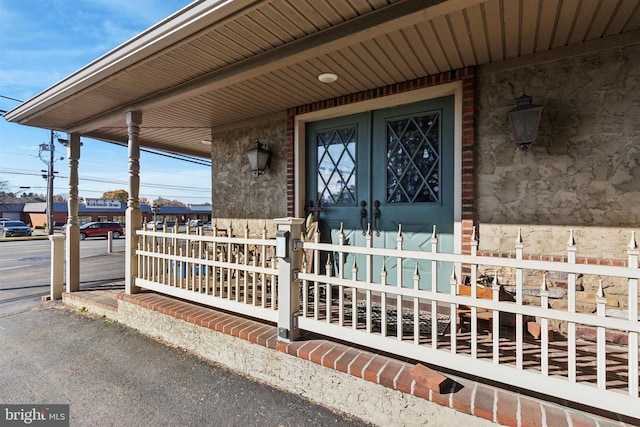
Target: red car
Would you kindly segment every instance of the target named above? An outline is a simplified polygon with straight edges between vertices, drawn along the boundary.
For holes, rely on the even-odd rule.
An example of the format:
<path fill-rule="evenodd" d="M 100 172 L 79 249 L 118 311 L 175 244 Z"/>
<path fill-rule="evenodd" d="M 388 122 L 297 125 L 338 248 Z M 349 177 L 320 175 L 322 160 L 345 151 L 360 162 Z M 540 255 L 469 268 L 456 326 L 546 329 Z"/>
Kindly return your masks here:
<path fill-rule="evenodd" d="M 114 239 L 120 238 L 124 233 L 122 226 L 116 222 L 90 222 L 85 224 L 84 224 L 79 227 L 80 231 L 80 240 L 83 240 L 88 237 L 103 237 L 107 238 L 110 230 Z"/>

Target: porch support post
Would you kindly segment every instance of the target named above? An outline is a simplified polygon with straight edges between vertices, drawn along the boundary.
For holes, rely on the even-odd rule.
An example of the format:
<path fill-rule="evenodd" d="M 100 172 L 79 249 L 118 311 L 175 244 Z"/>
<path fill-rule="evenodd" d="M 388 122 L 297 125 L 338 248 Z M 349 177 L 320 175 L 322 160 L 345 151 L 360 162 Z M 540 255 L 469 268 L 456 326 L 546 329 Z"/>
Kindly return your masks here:
<path fill-rule="evenodd" d="M 138 237 L 135 232 L 141 229 L 142 217 L 140 208 L 139 195 L 140 181 L 139 174 L 140 166 L 139 162 L 140 156 L 140 143 L 139 138 L 142 115 L 141 111 L 131 111 L 126 113 L 126 120 L 128 127 L 128 145 L 129 187 L 128 191 L 129 195 L 127 203 L 126 215 L 125 248 L 125 294 L 131 294 L 138 293 L 141 289 L 135 285 L 135 279 L 138 269 L 138 265 L 136 253 L 138 242 Z"/>
<path fill-rule="evenodd" d="M 51 300 L 58 300 L 62 298 L 62 295 L 64 283 L 64 247 L 65 235 L 55 234 L 48 236 L 51 243 L 50 251 L 51 257 L 50 289 L 50 296 Z"/>
<path fill-rule="evenodd" d="M 66 229 L 65 260 L 66 258 L 66 292 L 73 292 L 79 290 L 80 265 L 80 259 L 78 215 L 79 198 L 78 195 L 78 168 L 81 144 L 80 139 L 80 135 L 76 133 L 68 133 L 67 154 L 69 169 L 69 174 L 68 215 Z"/>
<path fill-rule="evenodd" d="M 296 275 L 301 266 L 301 250 L 295 250 L 295 242 L 301 239 L 303 219 L 299 218 L 282 218 L 273 220 L 278 227 L 277 238 L 278 274 L 278 339 L 287 342 L 294 340 L 299 336 L 297 318 L 299 310 L 299 281 Z"/>

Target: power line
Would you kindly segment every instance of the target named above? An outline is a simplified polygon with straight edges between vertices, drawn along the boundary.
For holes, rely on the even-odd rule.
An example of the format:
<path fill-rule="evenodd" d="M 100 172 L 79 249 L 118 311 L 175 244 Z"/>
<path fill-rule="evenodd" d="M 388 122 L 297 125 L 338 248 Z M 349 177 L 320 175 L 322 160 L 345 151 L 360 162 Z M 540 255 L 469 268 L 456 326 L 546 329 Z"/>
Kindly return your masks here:
<path fill-rule="evenodd" d="M 205 166 L 211 166 L 211 162 L 204 159 L 184 155 L 176 153 L 171 153 L 171 154 L 150 149 L 140 148 L 140 151 L 148 153 L 162 156 L 191 163 L 193 163 Z M 121 147 L 122 148 L 127 148 L 127 146 L 122 144 L 110 141 L 100 141 L 104 142 Z"/>
<path fill-rule="evenodd" d="M 141 148 L 140 147 L 140 151 L 162 156 L 191 163 L 198 164 L 204 166 L 211 166 L 211 161 L 207 161 L 203 159 L 190 156 L 183 155 L 176 153 L 165 153 L 160 151 Z M 23 103 L 25 101 L 3 95 L 0 95 L 0 98 L 11 100 L 17 102 Z M 128 146 L 121 144 L 110 141 L 100 141 L 126 148 Z"/>
<path fill-rule="evenodd" d="M 24 101 L 14 98 L 3 95 L 0 95 L 0 98 L 2 98 L 10 100 L 17 102 L 21 102 L 20 103 L 24 102 Z"/>

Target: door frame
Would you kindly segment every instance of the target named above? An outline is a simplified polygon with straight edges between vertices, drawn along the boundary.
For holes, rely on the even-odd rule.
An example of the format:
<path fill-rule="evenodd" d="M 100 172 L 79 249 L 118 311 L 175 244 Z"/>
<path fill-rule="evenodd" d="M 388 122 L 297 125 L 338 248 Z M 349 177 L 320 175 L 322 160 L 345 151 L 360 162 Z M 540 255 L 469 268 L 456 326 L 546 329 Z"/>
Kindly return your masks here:
<path fill-rule="evenodd" d="M 305 128 L 306 123 L 374 110 L 399 106 L 416 102 L 450 95 L 454 95 L 454 221 L 454 252 L 460 255 L 462 247 L 462 115 L 463 81 L 455 81 L 434 86 L 368 100 L 357 102 L 297 115 L 294 119 L 294 175 L 296 184 L 295 190 L 294 210 L 297 217 L 305 218 L 305 196 L 306 179 L 305 160 L 306 142 Z M 459 277 L 460 272 L 456 271 Z"/>

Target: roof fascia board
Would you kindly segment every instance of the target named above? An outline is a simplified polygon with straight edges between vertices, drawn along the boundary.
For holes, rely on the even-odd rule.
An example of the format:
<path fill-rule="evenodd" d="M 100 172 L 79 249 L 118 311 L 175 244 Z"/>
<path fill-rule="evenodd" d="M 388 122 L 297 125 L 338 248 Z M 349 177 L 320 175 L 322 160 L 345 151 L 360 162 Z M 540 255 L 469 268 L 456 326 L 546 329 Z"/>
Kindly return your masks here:
<path fill-rule="evenodd" d="M 198 0 L 188 5 L 167 18 L 124 43 L 30 99 L 4 115 L 6 120 L 23 124 L 28 123 L 30 116 L 44 111 L 48 108 L 104 80 L 133 65 L 149 58 L 177 43 L 208 27 L 246 10 L 249 6 L 264 3 L 264 0 L 227 0 L 205 1 Z"/>

